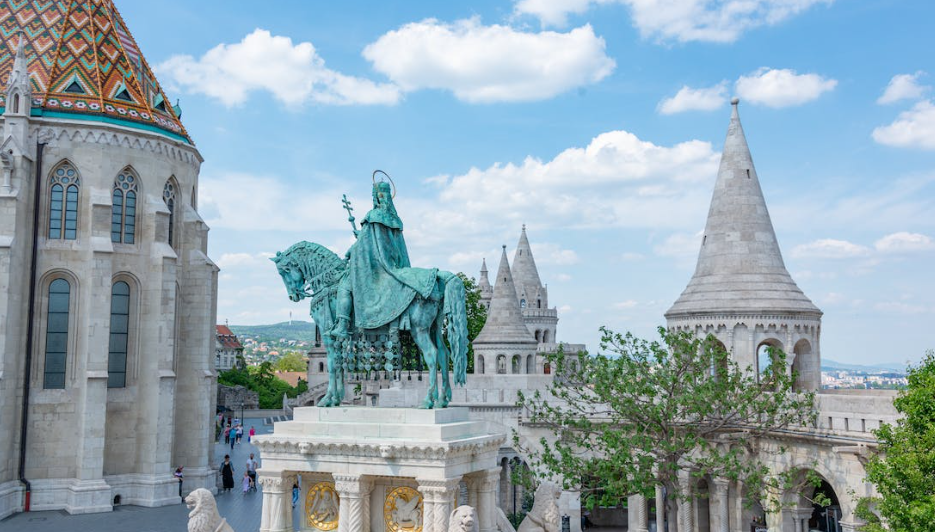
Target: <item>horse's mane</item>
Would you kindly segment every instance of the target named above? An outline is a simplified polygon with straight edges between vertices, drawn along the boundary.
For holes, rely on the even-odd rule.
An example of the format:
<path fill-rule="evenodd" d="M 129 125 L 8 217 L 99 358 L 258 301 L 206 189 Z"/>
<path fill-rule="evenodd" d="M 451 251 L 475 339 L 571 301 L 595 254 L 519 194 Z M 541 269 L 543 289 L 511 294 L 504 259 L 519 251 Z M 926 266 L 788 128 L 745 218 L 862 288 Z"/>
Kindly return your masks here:
<path fill-rule="evenodd" d="M 336 284 L 344 273 L 346 269 L 346 262 L 331 250 L 319 244 L 305 241 L 301 241 L 292 245 L 284 252 L 280 252 L 272 259 L 278 267 L 293 266 L 300 270 L 313 293 L 317 293 L 323 289 Z"/>

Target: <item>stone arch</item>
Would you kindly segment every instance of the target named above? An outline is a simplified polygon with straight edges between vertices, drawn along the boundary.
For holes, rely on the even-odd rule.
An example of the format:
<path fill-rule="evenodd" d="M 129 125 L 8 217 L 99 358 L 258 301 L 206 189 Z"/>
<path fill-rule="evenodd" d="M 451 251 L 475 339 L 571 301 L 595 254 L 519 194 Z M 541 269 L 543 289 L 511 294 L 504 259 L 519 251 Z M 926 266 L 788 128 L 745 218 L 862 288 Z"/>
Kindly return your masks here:
<path fill-rule="evenodd" d="M 542 332 L 541 330 L 537 329 L 534 334 L 535 340 L 538 342 L 540 342 L 540 340 Z"/>
<path fill-rule="evenodd" d="M 707 476 L 698 480 L 694 487 L 694 500 L 696 507 L 696 528 L 697 532 L 713 532 L 714 528 L 711 521 L 712 516 L 716 514 L 711 507 L 713 484 Z"/>
<path fill-rule="evenodd" d="M 497 361 L 496 374 L 507 374 L 507 359 L 505 354 L 498 354 L 497 357 Z"/>
<path fill-rule="evenodd" d="M 522 359 L 521 355 L 515 354 L 511 360 L 511 374 L 518 374 L 522 373 Z"/>
<path fill-rule="evenodd" d="M 815 373 L 819 371 L 815 354 L 813 354 L 811 344 L 807 339 L 803 338 L 797 341 L 793 348 L 794 358 L 792 364 L 792 371 L 796 376 L 793 389 L 796 391 L 811 391 L 816 388 L 815 383 L 820 381 L 820 377 L 817 379 Z"/>
<path fill-rule="evenodd" d="M 320 361 L 318 364 L 318 372 L 320 373 L 324 373 L 325 371 L 325 363 Z"/>
<path fill-rule="evenodd" d="M 178 234 L 179 232 L 178 227 L 180 219 L 181 192 L 175 176 L 170 176 L 165 183 L 163 190 L 163 199 L 169 211 L 168 222 L 168 226 L 166 234 L 166 241 L 172 247 L 177 249 L 177 246 L 179 238 Z"/>
<path fill-rule="evenodd" d="M 774 337 L 767 337 L 759 342 L 755 351 L 756 373 L 758 377 L 766 371 L 776 362 L 770 358 L 769 351 L 770 347 L 781 350 L 784 349 L 781 341 Z"/>
<path fill-rule="evenodd" d="M 475 357 L 475 374 L 485 374 L 485 360 L 483 354 L 477 354 Z"/>
<path fill-rule="evenodd" d="M 550 332 L 547 328 L 546 330 L 543 330 L 542 337 L 542 343 L 549 343 L 551 337 Z"/>
<path fill-rule="evenodd" d="M 820 470 L 821 466 L 798 469 L 792 476 L 792 488 L 783 495 L 784 506 L 789 509 L 784 511 L 781 517 L 783 529 L 806 530 L 816 530 L 822 532 L 836 532 L 840 530 L 839 525 L 844 515 L 850 515 L 850 508 L 844 508 L 849 505 L 847 491 L 842 491 L 840 486 L 836 489 L 830 479 L 831 475 L 823 474 Z M 819 494 L 823 495 L 830 500 L 830 505 L 822 506 L 816 503 Z M 818 485 L 813 484 L 809 478 L 809 473 L 818 480 Z"/>
<path fill-rule="evenodd" d="M 47 238 L 55 240 L 76 240 L 80 219 L 80 202 L 82 182 L 81 174 L 75 164 L 66 157 L 53 166 L 48 175 L 46 201 L 44 208 L 46 214 L 43 218 L 45 225 L 45 233 Z"/>
<path fill-rule="evenodd" d="M 111 283 L 124 282 L 128 284 L 130 291 L 129 303 L 130 307 L 128 334 L 128 347 L 126 368 L 127 378 L 127 387 L 139 377 L 140 357 L 141 348 L 139 344 L 140 332 L 141 302 L 142 284 L 137 276 L 130 272 L 122 271 L 113 275 Z"/>
<path fill-rule="evenodd" d="M 526 374 L 536 374 L 535 361 L 535 355 L 529 354 L 526 358 Z"/>

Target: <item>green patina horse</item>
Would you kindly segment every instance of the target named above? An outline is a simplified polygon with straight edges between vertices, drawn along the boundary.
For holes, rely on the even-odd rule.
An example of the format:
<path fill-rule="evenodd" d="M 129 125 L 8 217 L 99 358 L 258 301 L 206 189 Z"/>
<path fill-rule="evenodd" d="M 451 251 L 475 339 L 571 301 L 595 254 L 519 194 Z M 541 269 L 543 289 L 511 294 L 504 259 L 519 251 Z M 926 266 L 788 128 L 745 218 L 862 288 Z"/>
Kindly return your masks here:
<path fill-rule="evenodd" d="M 451 400 L 451 386 L 448 373 L 449 355 L 453 362 L 455 384 L 465 384 L 468 343 L 464 285 L 460 278 L 451 272 L 437 271 L 434 284 L 427 298 L 417 293 L 401 312 L 387 323 L 368 329 L 355 328 L 351 317 L 351 330 L 356 330 L 358 341 L 323 334 L 322 338 L 327 354 L 329 381 L 327 392 L 317 405 L 325 407 L 340 405 L 345 394 L 345 376 L 355 351 L 363 345 L 372 352 L 373 343 L 360 340 L 366 336 L 392 338 L 397 330 L 409 330 L 424 359 L 429 375 L 429 388 L 420 406 L 424 408 L 445 408 Z M 332 331 L 338 319 L 338 295 L 340 282 L 348 275 L 348 261 L 319 244 L 301 241 L 272 258 L 285 285 L 290 300 L 298 301 L 311 297 L 310 312 L 320 331 Z M 441 373 L 442 388 L 439 393 L 437 373 Z M 387 369 L 393 364 L 391 354 L 387 363 Z M 450 351 L 445 342 L 446 333 Z M 398 361 L 398 341 L 396 356 Z"/>

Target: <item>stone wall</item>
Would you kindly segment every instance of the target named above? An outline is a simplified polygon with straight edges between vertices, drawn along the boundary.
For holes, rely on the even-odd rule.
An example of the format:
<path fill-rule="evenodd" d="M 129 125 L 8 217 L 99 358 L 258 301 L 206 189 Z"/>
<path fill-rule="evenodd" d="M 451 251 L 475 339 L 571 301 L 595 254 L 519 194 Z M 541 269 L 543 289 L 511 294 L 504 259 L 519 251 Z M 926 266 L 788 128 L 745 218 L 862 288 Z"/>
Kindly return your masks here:
<path fill-rule="evenodd" d="M 250 390 L 243 386 L 238 385 L 234 386 L 228 386 L 221 384 L 217 384 L 217 405 L 226 407 L 234 411 L 238 411 L 242 408 L 250 410 L 259 408 L 259 398 L 258 393 Z"/>

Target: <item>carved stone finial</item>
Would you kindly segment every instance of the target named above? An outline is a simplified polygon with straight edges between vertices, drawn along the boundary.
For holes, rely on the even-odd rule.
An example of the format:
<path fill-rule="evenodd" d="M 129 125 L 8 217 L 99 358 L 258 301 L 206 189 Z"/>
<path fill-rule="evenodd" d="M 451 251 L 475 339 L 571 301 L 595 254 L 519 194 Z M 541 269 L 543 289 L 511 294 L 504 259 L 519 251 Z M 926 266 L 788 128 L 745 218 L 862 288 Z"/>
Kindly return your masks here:
<path fill-rule="evenodd" d="M 187 528 L 188 532 L 234 532 L 233 528 L 219 515 L 215 499 L 212 493 L 206 489 L 200 488 L 195 490 L 185 497 L 186 506 L 190 509 L 188 526 Z"/>
<path fill-rule="evenodd" d="M 733 97 L 731 100 L 731 105 L 737 106 L 738 105 L 740 100 L 739 99 L 738 97 Z"/>

